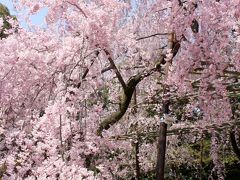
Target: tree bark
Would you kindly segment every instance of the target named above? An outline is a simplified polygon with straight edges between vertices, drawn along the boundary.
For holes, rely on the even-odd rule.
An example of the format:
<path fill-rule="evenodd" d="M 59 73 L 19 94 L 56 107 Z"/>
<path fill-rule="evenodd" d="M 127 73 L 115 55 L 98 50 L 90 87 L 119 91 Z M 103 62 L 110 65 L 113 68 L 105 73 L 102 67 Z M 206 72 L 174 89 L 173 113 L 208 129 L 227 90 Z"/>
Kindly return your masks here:
<path fill-rule="evenodd" d="M 164 122 L 160 122 L 160 127 L 158 143 L 157 149 L 158 151 L 157 158 L 156 175 L 156 180 L 163 180 L 164 178 L 164 174 L 165 160 L 166 146 L 167 128 L 167 124 L 163 121 Z M 170 102 L 166 92 L 169 90 L 165 87 L 164 94 L 166 95 L 165 99 L 166 98 L 163 102 L 163 106 L 162 108 L 163 114 L 169 114 L 170 112 L 169 105 L 170 107 Z"/>
<path fill-rule="evenodd" d="M 135 144 L 135 156 L 136 170 L 136 180 L 140 180 L 141 178 L 140 169 L 139 154 L 139 145 L 140 147 L 139 142 L 138 140 Z"/>
<path fill-rule="evenodd" d="M 161 122 L 160 125 L 159 137 L 158 142 L 158 147 L 157 145 L 158 151 L 157 158 L 156 175 L 156 180 L 163 180 L 164 178 L 164 174 L 165 160 L 166 144 L 167 127 L 167 124 L 165 122 Z"/>
<path fill-rule="evenodd" d="M 230 138 L 234 153 L 236 154 L 239 160 L 240 160 L 240 150 L 237 144 L 235 136 L 235 132 L 233 129 L 230 133 Z"/>
<path fill-rule="evenodd" d="M 125 90 L 123 88 L 123 91 L 120 100 L 121 98 L 119 105 L 120 103 L 119 109 L 108 116 L 101 122 L 98 129 L 97 130 L 97 135 L 100 136 L 102 135 L 102 131 L 110 128 L 110 126 L 118 122 L 124 115 L 128 108 L 132 98 L 132 96 L 138 83 L 142 81 L 145 78 L 151 75 L 159 69 L 156 68 L 151 68 L 153 69 L 146 70 L 136 75 L 131 77 L 127 82 Z"/>

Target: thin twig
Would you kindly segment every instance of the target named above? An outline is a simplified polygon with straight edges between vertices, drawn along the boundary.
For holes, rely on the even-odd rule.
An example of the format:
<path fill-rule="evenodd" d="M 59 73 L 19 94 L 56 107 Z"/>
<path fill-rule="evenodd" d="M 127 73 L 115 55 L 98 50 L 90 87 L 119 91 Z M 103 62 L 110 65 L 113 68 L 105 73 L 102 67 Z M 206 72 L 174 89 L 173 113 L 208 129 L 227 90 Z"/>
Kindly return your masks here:
<path fill-rule="evenodd" d="M 0 79 L 3 80 L 10 74 L 10 73 L 13 69 L 13 65 L 10 70 Z"/>
<path fill-rule="evenodd" d="M 170 34 L 168 33 L 158 33 L 154 34 L 142 37 L 136 39 L 137 41 L 149 38 L 157 36 L 165 36 Z"/>
<path fill-rule="evenodd" d="M 62 159 L 64 162 L 64 153 L 63 144 L 62 131 L 62 117 L 60 114 L 60 120 L 59 118 L 60 123 L 59 121 L 60 125 L 60 143 L 61 147 L 60 150 Z"/>
<path fill-rule="evenodd" d="M 76 4 L 72 3 L 68 1 L 66 2 L 70 4 L 71 4 L 71 5 L 76 7 L 84 16 L 86 19 L 87 17 L 86 13 L 81 9 L 83 8 L 81 8 Z"/>

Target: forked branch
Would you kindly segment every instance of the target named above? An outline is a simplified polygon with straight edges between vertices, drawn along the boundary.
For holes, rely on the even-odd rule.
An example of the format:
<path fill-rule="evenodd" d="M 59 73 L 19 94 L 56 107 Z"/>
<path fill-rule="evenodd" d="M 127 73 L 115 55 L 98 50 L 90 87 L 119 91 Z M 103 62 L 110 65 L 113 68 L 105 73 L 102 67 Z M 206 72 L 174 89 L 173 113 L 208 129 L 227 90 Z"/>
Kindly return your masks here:
<path fill-rule="evenodd" d="M 106 130 L 110 128 L 110 126 L 114 124 L 120 120 L 123 116 L 127 110 L 131 101 L 132 96 L 137 85 L 140 82 L 145 78 L 149 76 L 155 72 L 160 70 L 158 68 L 154 68 L 147 70 L 143 71 L 140 73 L 136 75 L 131 77 L 128 81 L 126 85 L 126 88 L 127 89 L 123 90 L 120 101 L 120 105 L 118 111 L 114 112 L 107 117 L 101 122 L 97 131 L 97 135 L 101 135 L 103 130 Z"/>
<path fill-rule="evenodd" d="M 125 83 L 120 73 L 115 65 L 113 60 L 111 57 L 109 52 L 105 49 L 104 50 L 104 51 L 108 57 L 111 67 L 114 71 L 116 75 L 122 86 L 123 90 L 120 100 L 119 104 L 119 109 L 108 116 L 101 122 L 98 129 L 97 130 L 97 135 L 101 136 L 103 131 L 109 129 L 111 125 L 115 124 L 116 123 L 123 117 L 127 110 L 131 101 L 133 94 L 138 83 L 142 81 L 145 78 L 151 75 L 155 72 L 161 72 L 162 70 L 162 65 L 166 63 L 165 58 L 166 58 L 166 54 L 161 54 L 154 68 L 146 70 L 145 70 L 134 76 L 133 76 Z M 173 57 L 172 58 L 175 56 L 179 49 L 178 47 Z"/>

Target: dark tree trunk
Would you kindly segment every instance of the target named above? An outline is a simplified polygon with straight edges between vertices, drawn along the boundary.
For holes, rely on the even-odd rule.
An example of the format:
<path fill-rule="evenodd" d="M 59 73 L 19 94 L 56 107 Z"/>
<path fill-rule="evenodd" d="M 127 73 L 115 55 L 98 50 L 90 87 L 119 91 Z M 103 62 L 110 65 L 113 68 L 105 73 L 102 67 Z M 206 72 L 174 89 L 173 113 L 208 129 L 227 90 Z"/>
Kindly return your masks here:
<path fill-rule="evenodd" d="M 157 146 L 158 150 L 157 158 L 156 175 L 156 180 L 163 180 L 164 178 L 164 172 L 165 160 L 166 144 L 167 127 L 167 124 L 165 122 L 161 122 L 160 125 L 160 129 L 158 143 L 158 148 Z"/>
<path fill-rule="evenodd" d="M 164 178 L 164 174 L 165 160 L 166 146 L 167 128 L 167 124 L 163 121 L 164 122 L 160 122 L 159 139 L 158 138 L 157 152 L 158 150 L 157 158 L 156 175 L 156 180 L 163 180 Z M 166 99 L 163 102 L 163 106 L 162 108 L 163 114 L 169 114 L 170 112 L 169 105 L 170 107 L 170 102 L 166 95 Z M 164 93 L 165 95 L 168 90 L 166 89 L 163 91 L 167 91 Z"/>
<path fill-rule="evenodd" d="M 239 160 L 240 160 L 240 150 L 237 144 L 235 136 L 235 132 L 233 129 L 230 133 L 230 138 L 234 153 L 236 154 Z"/>
<path fill-rule="evenodd" d="M 135 156 L 136 170 L 136 180 L 140 180 L 141 178 L 140 169 L 139 154 L 139 141 L 137 141 L 135 145 L 135 154 L 136 152 Z"/>

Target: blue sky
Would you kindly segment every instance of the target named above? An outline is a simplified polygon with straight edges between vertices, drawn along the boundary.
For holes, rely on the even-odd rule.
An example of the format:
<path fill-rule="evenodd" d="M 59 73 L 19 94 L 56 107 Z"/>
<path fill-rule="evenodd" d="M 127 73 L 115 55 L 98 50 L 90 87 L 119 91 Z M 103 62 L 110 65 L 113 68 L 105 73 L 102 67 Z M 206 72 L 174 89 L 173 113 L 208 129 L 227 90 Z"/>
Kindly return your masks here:
<path fill-rule="evenodd" d="M 19 12 L 16 12 L 16 11 L 13 6 L 12 1 L 13 0 L 0 0 L 0 4 L 1 3 L 6 6 L 7 6 L 10 11 L 11 15 L 16 15 L 20 23 L 20 26 L 26 29 L 29 29 L 26 22 L 18 16 Z M 33 24 L 43 26 L 41 27 L 46 27 L 46 22 L 45 24 L 44 18 L 46 15 L 48 11 L 47 8 L 42 9 L 39 13 L 38 13 L 34 15 L 32 15 L 30 19 Z M 133 0 L 131 0 L 132 6 L 134 7 L 132 13 L 134 13 L 134 9 L 135 9 L 137 5 L 137 1 Z"/>
<path fill-rule="evenodd" d="M 40 12 L 35 15 L 31 16 L 30 20 L 31 20 L 33 24 L 38 25 L 44 26 L 45 25 L 44 21 L 44 17 L 45 17 L 47 13 L 47 9 L 42 9 Z M 15 11 L 11 0 L 0 0 L 0 4 L 1 3 L 6 6 L 7 6 L 10 11 L 11 14 L 14 15 L 18 16 L 19 13 Z M 25 21 L 24 23 L 24 20 L 18 18 L 19 22 L 20 20 L 20 24 L 23 28 L 27 28 L 27 25 Z"/>

